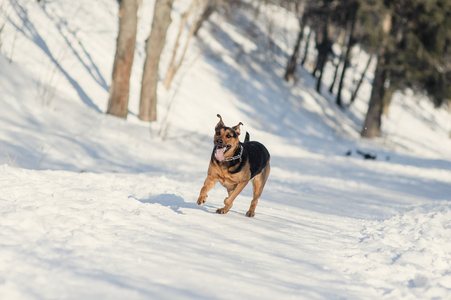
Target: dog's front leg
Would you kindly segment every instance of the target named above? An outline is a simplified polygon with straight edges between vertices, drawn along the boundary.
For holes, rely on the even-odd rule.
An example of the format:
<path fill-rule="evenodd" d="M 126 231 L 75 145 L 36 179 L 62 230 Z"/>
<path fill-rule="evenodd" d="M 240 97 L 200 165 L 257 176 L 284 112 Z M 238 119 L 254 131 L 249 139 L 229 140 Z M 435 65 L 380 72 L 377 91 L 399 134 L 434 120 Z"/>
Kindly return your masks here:
<path fill-rule="evenodd" d="M 199 197 L 197 201 L 197 205 L 201 205 L 205 203 L 208 196 L 207 194 L 214 186 L 218 180 L 213 179 L 211 176 L 208 176 L 205 181 L 204 184 L 204 185 L 201 190 L 200 193 Z"/>
<path fill-rule="evenodd" d="M 229 211 L 232 206 L 235 199 L 245 187 L 246 186 L 248 182 L 247 181 L 245 182 L 239 183 L 232 188 L 228 188 L 228 192 L 229 196 L 224 200 L 225 207 L 221 208 L 216 211 L 219 214 L 225 214 Z"/>

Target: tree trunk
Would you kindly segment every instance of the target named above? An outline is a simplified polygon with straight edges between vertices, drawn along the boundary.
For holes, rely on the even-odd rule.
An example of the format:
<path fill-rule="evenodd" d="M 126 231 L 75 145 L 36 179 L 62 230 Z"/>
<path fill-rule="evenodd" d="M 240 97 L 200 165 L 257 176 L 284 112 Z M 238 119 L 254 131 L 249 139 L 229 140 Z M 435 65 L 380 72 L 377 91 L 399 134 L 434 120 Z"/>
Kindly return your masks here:
<path fill-rule="evenodd" d="M 112 81 L 109 92 L 109 99 L 107 113 L 122 118 L 127 118 L 128 110 L 129 92 L 130 78 L 134 55 L 137 26 L 137 12 L 139 4 L 138 0 L 120 0 L 119 17 L 119 31 L 117 41 L 117 45 L 113 68 Z"/>
<path fill-rule="evenodd" d="M 304 54 L 303 58 L 301 62 L 301 64 L 303 67 L 308 57 L 308 50 L 310 43 L 311 36 L 313 31 L 311 27 L 310 27 L 308 36 L 307 37 L 307 38 L 304 49 Z"/>
<path fill-rule="evenodd" d="M 197 34 L 200 29 L 205 21 L 209 19 L 209 18 L 213 13 L 216 9 L 218 5 L 220 0 L 206 0 L 206 1 L 203 12 L 200 18 L 197 22 L 195 29 L 193 33 L 194 36 L 197 36 Z"/>
<path fill-rule="evenodd" d="M 157 117 L 157 87 L 159 78 L 158 73 L 160 57 L 165 44 L 167 30 L 171 22 L 171 15 L 173 0 L 157 0 L 155 3 L 154 15 L 151 32 L 146 42 L 146 58 L 144 66 L 140 100 L 140 108 L 138 118 L 149 122 L 156 121 Z"/>
<path fill-rule="evenodd" d="M 331 13 L 330 3 L 326 1 L 324 4 L 324 12 L 325 10 L 324 18 L 325 18 L 322 29 L 322 35 L 320 41 L 320 43 L 316 46 L 318 51 L 317 62 L 314 73 L 319 70 L 319 75 L 317 80 L 316 89 L 317 93 L 321 93 L 321 87 L 325 64 L 326 64 L 328 56 L 331 51 L 332 47 L 332 42 L 329 37 L 329 24 Z M 317 41 L 319 40 L 317 37 Z"/>
<path fill-rule="evenodd" d="M 322 78 L 323 76 L 325 64 L 326 64 L 328 55 L 330 53 L 331 49 L 332 43 L 328 36 L 326 36 L 325 39 L 318 48 L 318 57 L 317 66 L 314 70 L 319 71 L 319 75 L 317 81 L 316 88 L 317 93 L 321 93 L 320 89 L 321 89 Z M 327 28 L 325 31 L 327 32 Z"/>
<path fill-rule="evenodd" d="M 297 40 L 295 46 L 293 53 L 288 63 L 284 77 L 286 81 L 291 81 L 296 70 L 296 66 L 299 55 L 300 44 L 303 38 L 304 30 L 306 22 L 306 18 L 304 17 L 303 17 L 301 22 L 300 23 L 300 27 Z"/>
<path fill-rule="evenodd" d="M 385 92 L 384 83 L 385 85 L 386 75 L 387 73 L 385 69 L 386 63 L 385 53 L 381 53 L 383 54 L 378 55 L 378 62 L 374 77 L 372 91 L 367 113 L 362 131 L 361 132 L 361 136 L 370 139 L 381 136 L 381 119 L 383 108 L 383 100 Z"/>
<path fill-rule="evenodd" d="M 373 56 L 374 56 L 373 53 L 371 53 L 368 60 L 364 70 L 362 73 L 360 78 L 357 84 L 350 100 L 350 105 L 354 102 L 361 85 L 363 82 L 363 78 L 364 80 L 367 70 L 368 70 L 372 60 Z"/>
<path fill-rule="evenodd" d="M 347 32 L 345 31 L 343 35 L 343 39 L 341 47 L 341 51 L 342 51 L 341 55 L 339 56 L 339 60 L 335 68 L 333 79 L 329 89 L 329 91 L 332 95 L 336 81 L 338 74 L 339 68 L 342 63 L 344 59 L 345 53 L 344 48 L 345 50 L 345 44 L 346 36 Z"/>
<path fill-rule="evenodd" d="M 354 33 L 356 21 L 356 15 L 357 11 L 351 12 L 352 16 L 351 22 L 350 27 L 351 25 L 349 36 L 348 43 L 344 59 L 344 64 L 339 83 L 336 100 L 336 104 L 340 107 L 343 107 L 341 95 L 342 95 L 342 90 L 343 88 L 345 75 L 346 71 L 350 64 L 350 56 L 352 48 L 356 42 L 354 38 Z"/>
<path fill-rule="evenodd" d="M 392 17 L 390 13 L 387 13 L 383 21 L 382 25 L 384 36 L 378 51 L 378 61 L 373 81 L 373 85 L 367 113 L 364 125 L 361 132 L 362 137 L 370 139 L 381 136 L 381 119 L 383 108 L 383 102 L 385 91 L 385 82 L 388 76 L 387 65 L 388 67 L 388 55 L 387 51 L 388 37 L 392 27 L 391 19 Z"/>

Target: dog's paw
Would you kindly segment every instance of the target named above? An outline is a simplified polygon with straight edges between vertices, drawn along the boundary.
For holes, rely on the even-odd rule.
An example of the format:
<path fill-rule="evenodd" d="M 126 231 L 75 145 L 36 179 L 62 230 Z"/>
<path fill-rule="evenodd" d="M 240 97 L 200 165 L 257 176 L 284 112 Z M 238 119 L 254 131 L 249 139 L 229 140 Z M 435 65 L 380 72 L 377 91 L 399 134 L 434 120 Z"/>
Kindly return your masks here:
<path fill-rule="evenodd" d="M 216 213 L 221 214 L 226 214 L 228 212 L 228 208 L 227 210 L 224 206 L 223 208 L 217 209 Z"/>
<path fill-rule="evenodd" d="M 247 217 L 254 217 L 255 216 L 255 212 L 249 210 L 246 214 Z"/>
<path fill-rule="evenodd" d="M 203 205 L 206 201 L 206 197 L 199 197 L 197 201 L 197 205 Z"/>

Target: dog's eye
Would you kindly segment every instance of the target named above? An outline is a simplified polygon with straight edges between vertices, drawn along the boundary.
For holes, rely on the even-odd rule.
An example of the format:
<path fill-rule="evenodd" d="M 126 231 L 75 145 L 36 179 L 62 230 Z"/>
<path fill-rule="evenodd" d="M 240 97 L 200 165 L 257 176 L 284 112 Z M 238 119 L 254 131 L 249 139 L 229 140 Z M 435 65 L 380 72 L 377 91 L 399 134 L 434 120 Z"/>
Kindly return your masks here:
<path fill-rule="evenodd" d="M 216 136 L 219 136 L 220 135 L 220 131 L 216 131 Z"/>
<path fill-rule="evenodd" d="M 231 138 L 232 136 L 229 134 L 226 135 L 227 138 Z"/>

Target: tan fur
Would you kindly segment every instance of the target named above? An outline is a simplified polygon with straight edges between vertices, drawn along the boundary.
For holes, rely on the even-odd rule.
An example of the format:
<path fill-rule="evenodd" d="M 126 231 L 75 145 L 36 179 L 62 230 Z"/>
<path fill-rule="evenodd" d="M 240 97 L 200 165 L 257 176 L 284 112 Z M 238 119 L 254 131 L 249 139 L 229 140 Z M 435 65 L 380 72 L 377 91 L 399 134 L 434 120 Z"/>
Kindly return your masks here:
<path fill-rule="evenodd" d="M 244 162 L 244 165 L 238 173 L 232 174 L 232 172 L 240 166 L 230 167 L 225 163 L 218 162 L 212 155 L 208 170 L 208 174 L 200 193 L 197 203 L 199 205 L 206 203 L 207 194 L 214 186 L 218 181 L 227 189 L 228 195 L 224 201 L 224 207 L 217 210 L 217 213 L 224 214 L 228 212 L 232 206 L 235 199 L 251 180 L 253 184 L 253 199 L 249 209 L 245 215 L 252 218 L 255 214 L 255 209 L 269 175 L 270 169 L 269 159 L 262 171 L 251 179 L 251 174 L 249 161 Z M 232 147 L 225 153 L 224 157 L 232 157 L 235 152 L 240 145 L 239 138 L 241 122 L 231 129 L 225 126 L 220 115 L 217 116 L 221 119 L 215 127 L 215 143 L 219 138 L 226 144 Z"/>

